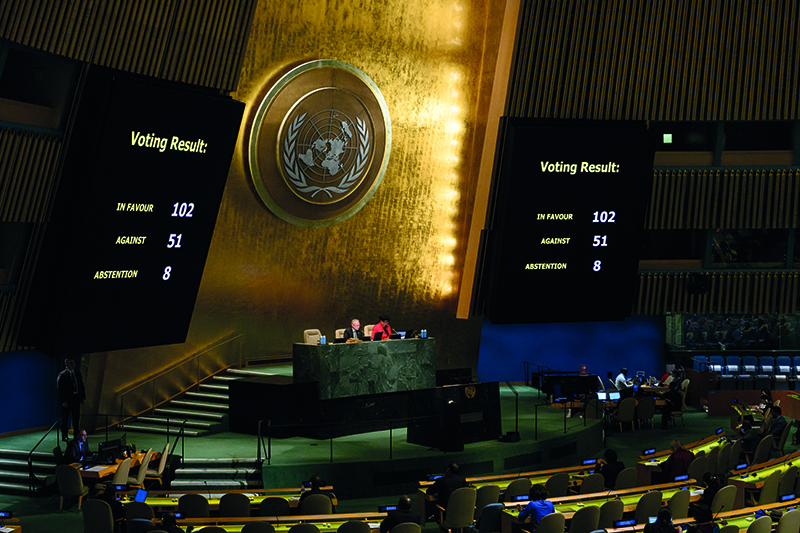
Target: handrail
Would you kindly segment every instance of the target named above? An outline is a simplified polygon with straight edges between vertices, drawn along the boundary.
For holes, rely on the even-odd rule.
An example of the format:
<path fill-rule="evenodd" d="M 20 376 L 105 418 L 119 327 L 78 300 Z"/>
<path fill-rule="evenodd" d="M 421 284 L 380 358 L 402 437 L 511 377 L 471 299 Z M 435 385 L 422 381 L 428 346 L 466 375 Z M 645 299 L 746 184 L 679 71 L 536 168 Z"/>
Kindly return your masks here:
<path fill-rule="evenodd" d="M 329 429 L 330 451 L 330 462 L 334 463 L 333 446 L 333 427 L 341 423 L 290 423 L 278 425 L 273 425 L 271 420 L 262 419 L 257 422 L 257 462 L 260 467 L 263 463 L 262 458 L 262 449 L 264 449 L 264 458 L 268 466 L 271 465 L 271 429 L 283 427 L 317 427 L 321 428 L 326 427 Z M 395 426 L 393 422 L 404 421 L 407 423 L 414 420 L 419 420 L 439 418 L 442 415 L 424 415 L 426 416 L 408 417 L 389 419 L 377 419 L 360 421 L 364 423 L 380 422 L 389 424 L 389 459 L 392 459 L 392 440 L 393 430 Z M 267 446 L 264 448 L 264 441 L 265 435 L 262 434 L 262 423 L 266 423 L 267 430 L 266 435 Z"/>
<path fill-rule="evenodd" d="M 52 431 L 60 425 L 62 419 L 60 418 L 54 422 L 48 430 L 41 438 L 31 450 L 28 456 L 29 478 L 29 490 L 31 493 L 35 493 L 35 485 L 38 480 L 33 470 L 33 462 L 32 458 L 33 454 L 38 447 L 47 437 Z M 58 441 L 57 439 L 57 446 L 59 446 Z"/>
<path fill-rule="evenodd" d="M 239 340 L 239 346 L 235 358 L 227 357 L 223 355 L 220 359 L 224 362 L 218 370 L 222 370 L 238 364 L 241 368 L 242 360 L 242 340 L 244 335 L 240 334 L 211 346 L 189 357 L 184 359 L 138 383 L 128 387 L 117 393 L 120 399 L 120 411 L 119 415 L 120 421 L 124 421 L 127 417 L 132 417 L 155 408 L 156 406 L 171 399 L 167 398 L 162 402 L 156 401 L 156 394 L 161 391 L 155 385 L 158 380 L 178 371 L 182 377 L 190 372 L 180 372 L 180 370 L 194 364 L 194 380 L 190 385 L 177 392 L 176 395 L 189 390 L 199 385 L 208 375 L 200 376 L 200 362 L 201 358 L 211 352 Z M 125 396 L 146 387 L 151 387 L 150 397 L 147 408 L 137 413 L 125 413 Z"/>

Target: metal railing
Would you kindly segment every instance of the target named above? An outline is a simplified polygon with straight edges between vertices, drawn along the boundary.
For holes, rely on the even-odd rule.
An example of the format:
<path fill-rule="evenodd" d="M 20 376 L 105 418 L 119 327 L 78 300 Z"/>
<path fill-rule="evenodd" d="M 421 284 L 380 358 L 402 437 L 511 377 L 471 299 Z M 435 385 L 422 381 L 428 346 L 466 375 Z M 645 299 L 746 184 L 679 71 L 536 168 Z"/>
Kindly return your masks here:
<path fill-rule="evenodd" d="M 59 428 L 62 419 L 58 418 L 51 426 L 31 450 L 28 455 L 29 481 L 29 490 L 33 496 L 34 493 L 39 480 L 38 480 L 33 469 L 33 455 L 38 447 L 48 436 L 55 429 Z M 56 430 L 56 447 L 59 447 L 59 432 Z"/>
<path fill-rule="evenodd" d="M 233 366 L 242 367 L 242 334 L 210 347 L 154 375 L 147 379 L 120 392 L 120 421 L 145 413 L 185 392 L 197 387 L 206 378 L 220 371 Z"/>

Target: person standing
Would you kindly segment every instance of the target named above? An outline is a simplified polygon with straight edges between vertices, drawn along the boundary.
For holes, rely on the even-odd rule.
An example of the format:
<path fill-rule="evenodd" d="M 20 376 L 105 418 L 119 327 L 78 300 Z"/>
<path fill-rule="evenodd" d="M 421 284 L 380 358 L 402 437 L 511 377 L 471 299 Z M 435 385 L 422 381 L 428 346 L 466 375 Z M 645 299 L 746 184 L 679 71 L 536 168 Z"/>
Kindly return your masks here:
<path fill-rule="evenodd" d="M 351 339 L 358 340 L 362 340 L 364 336 L 359 319 L 355 318 L 351 320 L 351 326 L 344 331 L 343 338 L 349 341 Z"/>
<path fill-rule="evenodd" d="M 85 401 L 86 397 L 85 390 L 81 374 L 75 368 L 75 360 L 71 356 L 65 359 L 65 369 L 58 374 L 57 381 L 57 389 L 59 400 L 61 404 L 61 418 L 62 440 L 66 442 L 70 441 L 68 436 L 70 416 L 72 417 L 72 425 L 74 435 L 79 435 L 80 419 L 80 407 Z"/>

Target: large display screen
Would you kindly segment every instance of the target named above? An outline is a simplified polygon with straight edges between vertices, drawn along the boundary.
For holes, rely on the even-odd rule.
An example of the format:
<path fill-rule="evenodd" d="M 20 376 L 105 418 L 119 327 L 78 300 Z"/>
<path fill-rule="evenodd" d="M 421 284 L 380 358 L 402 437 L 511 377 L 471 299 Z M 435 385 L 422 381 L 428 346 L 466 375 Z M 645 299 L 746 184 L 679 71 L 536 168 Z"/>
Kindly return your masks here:
<path fill-rule="evenodd" d="M 94 71 L 85 83 L 72 132 L 68 139 L 59 186 L 34 278 L 20 339 L 50 354 L 74 354 L 185 342 L 245 105 L 229 98 L 121 79 L 107 71 Z"/>
<path fill-rule="evenodd" d="M 485 239 L 486 260 L 480 295 L 485 304 L 484 313 L 494 323 L 521 323 L 620 320 L 629 315 L 637 262 L 635 255 L 638 238 L 643 226 L 644 194 L 651 182 L 653 154 L 649 133 L 643 122 L 538 121 L 529 119 L 505 119 L 501 129 L 501 154 L 495 176 L 492 207 L 488 217 Z"/>

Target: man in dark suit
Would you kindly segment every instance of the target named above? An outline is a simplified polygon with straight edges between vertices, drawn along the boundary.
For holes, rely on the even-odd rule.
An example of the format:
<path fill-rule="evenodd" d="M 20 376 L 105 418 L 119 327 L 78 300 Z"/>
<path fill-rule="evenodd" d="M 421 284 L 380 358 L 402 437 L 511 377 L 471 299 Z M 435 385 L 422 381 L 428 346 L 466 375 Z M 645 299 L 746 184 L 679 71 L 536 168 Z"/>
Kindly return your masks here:
<path fill-rule="evenodd" d="M 314 475 L 309 479 L 310 489 L 304 491 L 301 495 L 298 502 L 298 509 L 301 509 L 304 499 L 313 494 L 324 494 L 333 501 L 335 495 L 331 491 L 322 489 L 325 484 L 320 475 Z"/>
<path fill-rule="evenodd" d="M 446 509 L 449 498 L 453 491 L 459 488 L 468 486 L 466 479 L 458 474 L 459 466 L 454 463 L 450 463 L 446 470 L 445 475 L 436 479 L 433 485 L 426 490 L 427 494 L 437 495 L 437 504 Z"/>
<path fill-rule="evenodd" d="M 85 402 L 86 396 L 83 381 L 80 372 L 75 369 L 75 360 L 71 357 L 65 358 L 65 369 L 59 373 L 57 380 L 57 388 L 59 400 L 61 404 L 62 432 L 62 440 L 68 442 L 69 419 L 72 415 L 72 421 L 73 431 L 75 435 L 79 435 L 80 419 L 80 406 Z"/>
<path fill-rule="evenodd" d="M 387 517 L 380 523 L 380 533 L 387 533 L 398 524 L 410 522 L 419 524 L 421 519 L 419 515 L 411 510 L 412 506 L 412 501 L 406 494 L 400 497 L 398 504 L 398 509 L 393 511 L 387 511 Z"/>
<path fill-rule="evenodd" d="M 88 460 L 92 455 L 89 449 L 87 433 L 85 429 L 81 429 L 77 434 L 75 439 L 69 441 L 66 448 L 65 457 L 68 463 L 76 463 Z"/>

